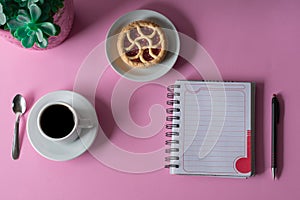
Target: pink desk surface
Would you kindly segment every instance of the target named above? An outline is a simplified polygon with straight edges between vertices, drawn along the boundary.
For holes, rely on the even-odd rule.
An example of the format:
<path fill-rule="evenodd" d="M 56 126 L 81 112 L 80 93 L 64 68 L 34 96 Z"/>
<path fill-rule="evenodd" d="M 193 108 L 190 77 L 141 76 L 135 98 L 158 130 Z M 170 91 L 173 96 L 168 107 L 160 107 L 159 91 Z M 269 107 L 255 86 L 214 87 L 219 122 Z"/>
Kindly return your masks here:
<path fill-rule="evenodd" d="M 299 172 L 300 160 L 300 131 L 299 124 L 300 114 L 299 102 L 300 44 L 300 3 L 295 0 L 284 1 L 278 0 L 255 1 L 237 0 L 220 1 L 189 0 L 180 2 L 171 0 L 159 1 L 150 0 L 140 1 L 127 1 L 75 0 L 76 16 L 73 29 L 69 38 L 57 48 L 42 52 L 30 51 L 18 48 L 0 39 L 0 100 L 0 199 L 79 199 L 228 199 L 269 199 L 276 200 L 300 198 Z M 93 48 L 105 40 L 106 33 L 111 25 L 119 16 L 137 9 L 150 9 L 160 12 L 172 20 L 178 30 L 194 39 L 206 49 L 216 64 L 223 80 L 252 81 L 257 82 L 256 113 L 256 163 L 257 173 L 255 177 L 246 180 L 205 177 L 169 175 L 168 170 L 160 169 L 145 173 L 130 173 L 122 171 L 122 165 L 115 161 L 116 168 L 105 164 L 88 152 L 71 161 L 56 162 L 45 159 L 34 150 L 27 137 L 25 126 L 29 111 L 21 120 L 21 154 L 18 161 L 11 160 L 11 148 L 15 116 L 11 110 L 11 100 L 16 93 L 21 93 L 27 98 L 28 111 L 39 98 L 49 92 L 62 89 L 73 90 L 76 78 L 83 61 Z M 164 129 L 152 137 L 143 139 L 135 138 L 123 132 L 114 120 L 111 105 L 112 91 L 115 84 L 122 79 L 110 67 L 98 66 L 104 72 L 96 88 L 94 101 L 100 124 L 110 141 L 125 151 L 140 153 L 152 152 L 164 146 Z M 152 105 L 159 104 L 165 109 L 166 94 L 165 88 L 154 84 L 146 84 L 133 93 L 129 107 L 132 119 L 140 126 L 146 126 L 150 121 L 148 114 Z M 281 94 L 283 111 L 279 148 L 280 152 L 279 159 L 280 176 L 278 181 L 271 180 L 270 165 L 270 105 L 271 97 L 273 92 Z M 201 79 L 189 62 L 179 58 L 174 68 L 189 79 Z M 136 160 L 126 160 L 129 166 L 133 163 L 142 166 L 147 163 L 136 163 Z M 107 153 L 105 158 L 119 156 Z"/>

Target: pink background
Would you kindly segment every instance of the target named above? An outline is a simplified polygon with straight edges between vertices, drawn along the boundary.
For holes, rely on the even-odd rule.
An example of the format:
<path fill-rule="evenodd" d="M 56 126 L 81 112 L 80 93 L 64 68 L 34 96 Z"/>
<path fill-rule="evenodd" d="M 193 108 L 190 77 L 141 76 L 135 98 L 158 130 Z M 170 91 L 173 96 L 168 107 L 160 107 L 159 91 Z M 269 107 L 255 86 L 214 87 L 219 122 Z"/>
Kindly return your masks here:
<path fill-rule="evenodd" d="M 70 37 L 61 45 L 54 49 L 40 52 L 21 49 L 0 39 L 0 46 L 0 85 L 0 134 L 0 199 L 140 199 L 245 199 L 300 199 L 300 191 L 298 169 L 300 165 L 299 146 L 300 136 L 298 122 L 299 117 L 298 99 L 300 98 L 298 82 L 300 61 L 300 22 L 300 1 L 269 0 L 261 1 L 234 0 L 220 1 L 189 0 L 180 2 L 170 0 L 160 1 L 151 0 L 137 1 L 126 1 L 122 0 L 108 1 L 93 0 L 87 1 L 75 0 L 75 8 L 76 16 Z M 11 109 L 11 100 L 16 93 L 21 93 L 26 97 L 29 110 L 40 97 L 51 91 L 63 89 L 72 90 L 76 76 L 83 60 L 95 46 L 105 40 L 106 33 L 111 25 L 119 16 L 137 9 L 151 9 L 162 13 L 172 21 L 180 32 L 185 33 L 203 45 L 217 65 L 224 80 L 253 81 L 257 82 L 256 113 L 256 160 L 257 176 L 246 180 L 190 176 L 172 176 L 164 169 L 148 173 L 136 174 L 126 173 L 107 167 L 88 153 L 70 161 L 56 162 L 45 159 L 34 150 L 29 142 L 24 126 L 29 112 L 21 120 L 21 152 L 20 159 L 16 161 L 11 160 L 11 148 L 15 116 Z M 163 131 L 151 141 L 130 138 L 117 127 L 113 120 L 110 105 L 111 89 L 121 77 L 108 67 L 97 88 L 95 104 L 101 127 L 110 135 L 111 140 L 121 147 L 130 151 L 145 152 L 160 148 L 164 142 Z M 280 178 L 276 181 L 271 180 L 270 165 L 270 101 L 273 93 L 280 93 L 282 108 L 279 148 L 280 152 L 279 159 Z M 165 88 L 154 85 L 148 85 L 135 93 L 131 101 L 137 106 L 130 105 L 131 117 L 142 126 L 148 119 L 143 117 L 151 104 L 156 103 L 165 106 Z M 190 79 L 202 79 L 191 67 L 189 63 L 180 58 L 174 68 Z"/>

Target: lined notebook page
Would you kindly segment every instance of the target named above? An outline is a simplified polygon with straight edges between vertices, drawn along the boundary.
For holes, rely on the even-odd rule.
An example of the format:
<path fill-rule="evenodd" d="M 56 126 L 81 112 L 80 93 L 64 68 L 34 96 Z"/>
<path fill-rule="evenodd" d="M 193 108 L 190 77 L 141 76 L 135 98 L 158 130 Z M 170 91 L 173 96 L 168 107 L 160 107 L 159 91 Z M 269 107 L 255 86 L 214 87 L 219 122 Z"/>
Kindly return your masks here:
<path fill-rule="evenodd" d="M 249 159 L 250 149 L 246 149 L 250 146 L 249 134 L 251 131 L 251 122 L 250 97 L 251 87 L 250 83 L 202 82 L 191 82 L 182 81 L 175 83 L 181 86 L 179 90 L 180 96 L 180 113 L 176 114 L 180 116 L 179 125 L 179 132 L 180 134 L 178 138 L 172 138 L 179 140 L 180 155 L 179 168 L 175 169 L 174 173 L 187 174 L 219 175 L 232 176 L 244 176 L 248 174 L 251 167 L 250 163 L 244 162 L 242 168 L 248 168 L 246 171 L 240 170 L 239 162 Z"/>

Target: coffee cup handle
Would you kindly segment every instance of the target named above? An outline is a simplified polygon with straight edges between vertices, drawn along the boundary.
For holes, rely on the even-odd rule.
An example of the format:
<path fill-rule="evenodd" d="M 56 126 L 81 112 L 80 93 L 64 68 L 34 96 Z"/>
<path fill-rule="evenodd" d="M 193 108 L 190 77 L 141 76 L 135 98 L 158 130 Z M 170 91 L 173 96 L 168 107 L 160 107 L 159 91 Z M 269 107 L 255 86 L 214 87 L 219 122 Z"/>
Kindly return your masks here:
<path fill-rule="evenodd" d="M 81 128 L 93 128 L 94 126 L 92 122 L 90 121 L 92 120 L 86 119 L 78 119 L 78 127 Z"/>

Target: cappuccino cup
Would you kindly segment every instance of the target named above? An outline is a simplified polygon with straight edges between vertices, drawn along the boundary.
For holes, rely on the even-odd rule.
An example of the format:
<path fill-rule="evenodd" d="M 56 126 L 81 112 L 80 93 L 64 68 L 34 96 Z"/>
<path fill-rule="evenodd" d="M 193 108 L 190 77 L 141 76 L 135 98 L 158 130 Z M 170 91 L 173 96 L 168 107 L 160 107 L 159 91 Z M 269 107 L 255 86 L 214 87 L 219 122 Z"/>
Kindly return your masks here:
<path fill-rule="evenodd" d="M 39 112 L 37 120 L 38 128 L 42 136 L 49 140 L 54 142 L 67 143 L 73 142 L 75 140 L 80 136 L 82 129 L 88 129 L 93 127 L 93 125 L 89 119 L 82 119 L 71 105 L 63 102 L 53 102 L 44 106 Z"/>

